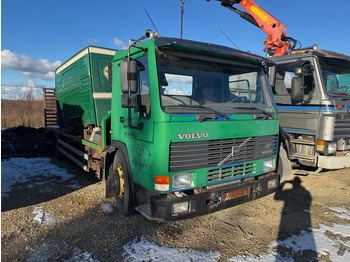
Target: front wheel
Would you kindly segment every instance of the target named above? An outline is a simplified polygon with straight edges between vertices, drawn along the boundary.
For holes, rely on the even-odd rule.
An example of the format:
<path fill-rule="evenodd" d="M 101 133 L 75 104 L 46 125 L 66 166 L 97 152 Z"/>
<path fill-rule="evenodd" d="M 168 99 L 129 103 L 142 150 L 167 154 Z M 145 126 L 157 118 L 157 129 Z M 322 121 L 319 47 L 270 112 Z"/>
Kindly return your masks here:
<path fill-rule="evenodd" d="M 280 145 L 279 155 L 278 160 L 277 172 L 280 176 L 280 183 L 284 182 L 285 181 L 290 177 L 292 170 L 291 166 L 291 162 L 288 158 L 287 153 L 283 146 L 284 145 Z"/>
<path fill-rule="evenodd" d="M 134 213 L 135 198 L 134 195 L 131 184 L 131 178 L 130 178 L 125 160 L 121 152 L 117 152 L 117 153 L 114 159 L 114 163 L 110 166 L 109 171 L 109 176 L 112 180 L 112 187 L 115 195 L 118 208 L 120 213 L 125 216 L 128 216 Z"/>

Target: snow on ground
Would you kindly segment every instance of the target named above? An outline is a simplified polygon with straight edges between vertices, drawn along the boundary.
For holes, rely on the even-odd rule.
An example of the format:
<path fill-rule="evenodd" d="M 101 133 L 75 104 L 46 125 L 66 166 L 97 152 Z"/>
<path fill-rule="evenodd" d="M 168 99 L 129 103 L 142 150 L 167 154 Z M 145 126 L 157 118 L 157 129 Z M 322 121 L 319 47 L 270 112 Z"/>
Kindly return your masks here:
<path fill-rule="evenodd" d="M 79 183 L 73 178 L 75 178 L 73 174 L 68 173 L 67 169 L 61 168 L 55 165 L 50 162 L 50 158 L 40 158 L 19 158 L 1 159 L 1 196 L 6 197 L 11 190 L 13 185 L 17 183 L 26 183 L 26 188 L 32 188 L 45 184 L 56 183 L 68 181 L 71 181 L 69 187 L 75 189 L 80 188 Z M 47 187 L 48 189 L 51 187 Z"/>
<path fill-rule="evenodd" d="M 238 256 L 230 258 L 229 261 L 281 261 L 285 262 L 290 261 L 294 261 L 293 255 L 315 254 L 315 256 L 326 255 L 333 261 L 347 262 L 350 261 L 350 224 L 333 224 L 333 226 L 327 226 L 320 223 L 320 229 L 315 229 L 309 228 L 309 231 L 303 231 L 283 241 L 275 241 L 270 244 L 267 253 L 257 256 L 251 254 L 244 257 Z M 74 176 L 63 169 L 51 163 L 49 158 L 12 158 L 1 161 L 1 189 L 2 197 L 8 195 L 12 188 L 17 183 L 23 183 L 26 187 L 31 188 L 48 183 L 53 183 L 69 181 L 68 186 L 74 188 L 80 187 Z M 125 261 L 198 261 L 218 261 L 220 257 L 220 252 L 213 251 L 208 253 L 189 249 L 171 248 L 148 241 L 143 235 L 128 244 L 123 246 Z M 46 225 L 55 221 L 55 215 L 45 212 L 44 207 L 36 206 L 33 211 L 33 223 L 41 225 Z M 46 243 L 39 247 L 27 247 L 33 251 L 32 255 L 28 261 L 42 261 L 43 256 L 46 252 L 51 253 L 54 246 Z M 76 249 L 74 253 L 67 261 L 99 261 L 93 259 L 93 254 Z M 327 207 L 336 213 L 336 215 L 343 219 L 350 220 L 350 207 Z M 100 212 L 113 212 L 112 206 L 101 199 L 97 202 Z M 283 256 L 275 251 L 279 246 L 290 252 Z M 62 250 L 58 245 L 57 249 Z"/>
<path fill-rule="evenodd" d="M 113 212 L 113 208 L 111 204 L 107 203 L 106 203 L 101 199 L 100 198 L 97 202 L 97 206 L 99 207 L 99 211 L 105 213 L 111 213 Z"/>
<path fill-rule="evenodd" d="M 350 224 L 333 224 L 333 227 L 320 224 L 320 229 L 311 229 L 307 232 L 302 230 L 299 235 L 295 235 L 283 241 L 273 242 L 269 245 L 267 253 L 258 256 L 251 254 L 243 257 L 241 256 L 232 257 L 227 261 L 234 262 L 249 261 L 253 262 L 258 261 L 274 262 L 276 261 L 291 262 L 295 261 L 294 256 L 298 255 L 304 257 L 309 255 L 310 261 L 314 260 L 321 255 L 329 256 L 332 261 L 346 262 L 350 261 L 350 232 Z M 191 250 L 187 250 L 175 248 L 164 247 L 149 241 L 142 235 L 141 239 L 136 238 L 133 242 L 123 246 L 125 259 L 128 261 L 202 261 L 218 261 L 220 254 L 219 252 L 212 252 L 208 253 Z M 350 210 L 344 207 L 328 207 L 332 210 L 335 211 L 340 218 L 344 218 L 350 220 Z M 276 251 L 278 245 L 288 251 L 291 256 L 278 254 Z"/>
<path fill-rule="evenodd" d="M 54 222 L 55 222 L 56 218 L 54 214 L 48 213 L 44 211 L 43 207 L 38 206 L 34 208 L 33 213 L 35 215 L 33 221 L 34 224 L 43 225 L 48 225 Z"/>
<path fill-rule="evenodd" d="M 75 247 L 72 251 L 72 247 L 67 245 L 65 242 L 58 244 L 47 243 L 45 242 L 39 247 L 34 247 L 26 246 L 27 250 L 31 250 L 31 254 L 27 260 L 27 262 L 31 262 L 54 261 L 61 261 L 57 258 L 65 257 L 65 262 L 99 262 L 99 260 L 93 258 L 93 254 L 89 252 L 84 252 Z"/>
<path fill-rule="evenodd" d="M 229 261 L 235 262 L 246 261 L 244 262 L 263 261 L 270 262 L 274 261 L 293 262 L 295 258 L 285 256 L 283 257 L 275 251 L 278 246 L 293 250 L 292 254 L 298 253 L 302 255 L 304 251 L 312 250 L 317 252 L 316 257 L 322 255 L 328 256 L 333 261 L 346 262 L 350 261 L 350 239 L 350 224 L 336 224 L 334 223 L 332 227 L 321 224 L 319 229 L 313 229 L 309 228 L 310 232 L 302 231 L 299 235 L 295 235 L 283 241 L 273 242 L 269 245 L 269 251 L 265 254 L 259 256 L 249 255 L 245 257 L 239 256 L 231 258 Z M 338 217 L 350 220 L 350 210 L 344 207 L 330 207 L 328 208 L 338 213 Z"/>
<path fill-rule="evenodd" d="M 337 212 L 337 216 L 340 218 L 350 220 L 350 213 L 348 209 L 344 207 L 327 207 L 330 209 L 336 212 Z"/>
<path fill-rule="evenodd" d="M 148 241 L 143 235 L 140 240 L 136 239 L 132 242 L 128 244 L 123 246 L 124 251 L 125 250 L 124 254 L 126 261 L 165 261 L 203 261 L 217 261 L 220 256 L 220 252 L 210 252 L 208 253 L 191 250 L 187 250 L 178 248 L 170 248 L 165 246 L 161 246 L 155 243 Z"/>

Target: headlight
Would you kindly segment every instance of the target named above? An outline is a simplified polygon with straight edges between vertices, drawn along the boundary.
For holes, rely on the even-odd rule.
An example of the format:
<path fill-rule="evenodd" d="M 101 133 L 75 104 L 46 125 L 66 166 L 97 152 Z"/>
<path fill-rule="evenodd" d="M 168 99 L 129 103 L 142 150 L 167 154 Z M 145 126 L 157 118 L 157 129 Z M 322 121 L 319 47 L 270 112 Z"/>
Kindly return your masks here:
<path fill-rule="evenodd" d="M 186 201 L 187 202 L 182 202 L 174 203 L 172 206 L 172 215 L 177 215 L 183 213 L 189 212 L 191 208 L 190 207 L 190 202 Z"/>
<path fill-rule="evenodd" d="M 268 160 L 264 160 L 263 165 L 263 172 L 265 172 L 274 171 L 275 169 L 275 159 L 266 159 Z"/>
<path fill-rule="evenodd" d="M 173 191 L 174 190 L 186 188 L 192 187 L 193 186 L 192 179 L 192 174 L 190 173 L 181 173 L 173 175 L 172 184 Z"/>
<path fill-rule="evenodd" d="M 327 153 L 330 154 L 335 154 L 337 150 L 337 144 L 335 143 L 329 143 L 327 149 Z"/>

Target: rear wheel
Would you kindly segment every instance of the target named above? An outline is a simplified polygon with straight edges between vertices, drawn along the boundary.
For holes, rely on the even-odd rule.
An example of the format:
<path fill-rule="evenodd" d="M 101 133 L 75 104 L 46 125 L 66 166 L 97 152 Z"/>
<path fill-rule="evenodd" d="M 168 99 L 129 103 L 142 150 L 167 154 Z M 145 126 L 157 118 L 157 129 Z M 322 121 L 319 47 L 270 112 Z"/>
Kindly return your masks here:
<path fill-rule="evenodd" d="M 291 162 L 288 158 L 287 153 L 282 144 L 280 147 L 278 161 L 277 171 L 280 176 L 280 183 L 281 183 L 285 181 L 290 177 L 292 170 L 291 166 Z"/>
<path fill-rule="evenodd" d="M 114 163 L 110 167 L 109 172 L 109 176 L 112 180 L 112 187 L 115 195 L 118 208 L 120 213 L 125 216 L 128 216 L 134 213 L 134 209 L 135 201 L 134 195 L 131 184 L 130 176 L 129 176 L 125 160 L 123 156 L 119 151 L 115 156 Z"/>

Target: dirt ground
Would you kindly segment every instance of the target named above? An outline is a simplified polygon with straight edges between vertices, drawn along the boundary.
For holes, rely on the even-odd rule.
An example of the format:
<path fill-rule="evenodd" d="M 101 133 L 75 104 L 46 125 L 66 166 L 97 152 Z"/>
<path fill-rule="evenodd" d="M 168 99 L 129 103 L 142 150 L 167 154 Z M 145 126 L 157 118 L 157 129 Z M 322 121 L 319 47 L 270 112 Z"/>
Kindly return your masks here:
<path fill-rule="evenodd" d="M 339 217 L 329 207 L 344 207 L 350 210 L 350 169 L 324 172 L 318 175 L 300 176 L 292 175 L 290 180 L 274 194 L 212 214 L 181 221 L 162 223 L 151 221 L 138 214 L 125 218 L 118 213 L 114 199 L 104 199 L 104 188 L 103 184 L 68 161 L 58 162 L 51 160 L 58 165 L 67 169 L 74 175 L 81 185 L 81 189 L 68 189 L 59 184 L 53 186 L 49 192 L 41 189 L 45 184 L 28 188 L 22 185 L 15 185 L 12 190 L 1 202 L 1 261 L 90 261 L 77 251 L 89 252 L 88 258 L 101 261 L 124 261 L 122 246 L 139 237 L 144 236 L 149 240 L 162 246 L 175 247 L 208 252 L 217 251 L 221 253 L 220 262 L 237 255 L 261 254 L 267 251 L 269 243 L 297 234 L 303 230 L 307 231 L 309 227 L 320 228 L 320 223 L 330 226 L 334 223 L 350 223 L 350 221 Z M 38 205 L 47 214 L 54 214 L 53 222 L 41 225 L 32 222 Z M 293 254 L 295 261 L 331 261 L 329 257 L 302 252 Z M 278 250 L 278 252 L 289 254 L 292 250 Z M 14 157 L 9 154 L 5 157 Z"/>

